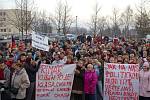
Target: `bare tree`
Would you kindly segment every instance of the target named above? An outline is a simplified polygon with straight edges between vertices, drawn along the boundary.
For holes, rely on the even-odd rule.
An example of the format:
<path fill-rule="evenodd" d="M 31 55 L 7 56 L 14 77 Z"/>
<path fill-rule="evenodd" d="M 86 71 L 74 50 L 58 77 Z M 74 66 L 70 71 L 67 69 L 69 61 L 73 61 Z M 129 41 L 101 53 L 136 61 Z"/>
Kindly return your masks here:
<path fill-rule="evenodd" d="M 115 34 L 115 38 L 118 34 L 119 36 L 120 31 L 120 27 L 119 29 L 120 23 L 120 18 L 119 9 L 118 11 L 115 7 L 113 10 L 113 14 L 111 19 L 112 21 L 113 34 Z"/>
<path fill-rule="evenodd" d="M 101 35 L 102 38 L 104 31 L 106 29 L 107 21 L 106 23 L 106 18 L 104 17 L 102 17 L 98 19 L 97 26 L 98 33 L 102 34 Z"/>
<path fill-rule="evenodd" d="M 25 32 L 26 36 L 31 29 L 31 25 L 34 18 L 35 17 L 33 13 L 32 12 L 34 8 L 33 5 L 34 5 L 34 1 L 32 0 L 15 0 L 16 9 L 13 9 L 12 13 L 9 15 L 8 16 L 9 21 L 8 22 L 18 29 L 20 33 L 21 31 L 22 35 L 22 39 L 23 39 L 23 35 Z M 13 15 L 13 19 L 12 17 Z"/>
<path fill-rule="evenodd" d="M 40 34 L 47 33 L 52 33 L 52 26 L 51 21 L 51 17 L 47 17 L 46 13 L 44 12 L 46 11 L 41 11 L 43 12 L 38 12 L 40 13 L 36 12 L 36 17 L 35 17 L 32 25 L 32 29 L 37 33 L 42 33 Z"/>
<path fill-rule="evenodd" d="M 57 27 L 57 33 L 60 33 L 62 30 L 62 32 L 65 36 L 69 31 L 70 27 L 74 20 L 73 19 L 70 13 L 71 11 L 71 6 L 70 8 L 67 2 L 65 3 L 61 3 L 63 2 L 59 1 L 56 8 L 55 12 L 55 16 L 53 17 L 52 21 L 55 27 Z"/>
<path fill-rule="evenodd" d="M 140 37 L 146 37 L 144 36 L 150 33 L 150 21 L 149 10 L 147 10 L 146 6 L 148 2 L 148 0 L 141 0 L 141 2 L 137 8 L 137 13 L 135 17 L 136 19 L 136 26 L 135 24 L 137 32 L 138 33 Z"/>
<path fill-rule="evenodd" d="M 124 37 L 128 37 L 126 36 L 129 35 L 129 28 L 133 25 L 134 21 L 133 20 L 133 11 L 129 5 L 123 13 L 122 12 L 121 19 L 124 29 Z M 127 35 L 127 33 L 128 33 L 128 34 Z"/>
<path fill-rule="evenodd" d="M 72 23 L 73 23 L 74 20 L 73 19 L 71 15 L 70 14 L 71 9 L 67 3 L 67 1 L 65 5 L 64 4 L 64 8 L 63 21 L 63 34 L 66 35 L 68 33 Z"/>
<path fill-rule="evenodd" d="M 92 31 L 93 32 L 95 33 L 93 34 L 97 34 L 98 30 L 97 27 L 98 29 L 98 24 L 97 26 L 98 22 L 98 18 L 99 20 L 98 15 L 99 13 L 101 8 L 100 8 L 98 3 L 96 3 L 94 10 L 94 14 L 92 15 L 90 24 L 90 28 Z"/>

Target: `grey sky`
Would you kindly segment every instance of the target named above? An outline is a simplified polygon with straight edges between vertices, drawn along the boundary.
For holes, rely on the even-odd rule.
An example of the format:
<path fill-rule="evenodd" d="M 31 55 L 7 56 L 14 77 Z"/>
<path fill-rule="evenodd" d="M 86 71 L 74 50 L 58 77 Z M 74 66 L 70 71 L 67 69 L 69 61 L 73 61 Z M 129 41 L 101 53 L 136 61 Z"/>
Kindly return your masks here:
<path fill-rule="evenodd" d="M 137 5 L 139 1 L 142 1 L 140 0 L 67 0 L 69 5 L 71 6 L 72 10 L 72 12 L 71 12 L 74 17 L 77 16 L 78 16 L 78 20 L 85 21 L 90 21 L 88 20 L 92 17 L 90 17 L 94 12 L 94 4 L 95 6 L 96 2 L 98 2 L 101 8 L 102 8 L 100 14 L 103 14 L 105 16 L 109 15 L 108 16 L 112 15 L 112 10 L 114 7 L 118 9 L 119 9 L 120 13 L 121 12 L 129 5 L 130 5 L 132 9 L 135 9 L 135 5 Z M 35 0 L 36 8 L 37 6 L 40 11 L 44 10 L 48 13 L 49 13 L 53 14 L 58 1 L 59 0 Z M 14 7 L 14 0 L 0 0 L 0 8 L 10 8 Z M 60 1 L 64 1 L 66 0 L 62 0 Z"/>

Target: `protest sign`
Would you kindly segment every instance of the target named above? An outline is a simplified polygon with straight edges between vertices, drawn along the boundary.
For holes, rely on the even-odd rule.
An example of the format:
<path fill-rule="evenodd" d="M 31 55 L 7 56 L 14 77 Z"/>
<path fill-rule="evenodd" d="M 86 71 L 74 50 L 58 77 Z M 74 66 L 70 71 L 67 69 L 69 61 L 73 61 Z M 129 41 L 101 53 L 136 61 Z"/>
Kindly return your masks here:
<path fill-rule="evenodd" d="M 36 48 L 40 50 L 47 51 L 49 51 L 48 39 L 49 38 L 45 36 L 41 36 L 37 34 L 32 33 L 32 47 Z"/>
<path fill-rule="evenodd" d="M 138 100 L 139 98 L 139 65 L 137 64 L 117 64 L 107 63 L 105 64 L 104 77 L 104 100 Z"/>
<path fill-rule="evenodd" d="M 70 100 L 71 92 L 73 83 L 74 75 L 74 71 L 76 67 L 76 65 L 75 64 L 65 65 L 52 65 L 42 64 L 40 67 L 40 68 L 36 76 L 36 100 Z"/>

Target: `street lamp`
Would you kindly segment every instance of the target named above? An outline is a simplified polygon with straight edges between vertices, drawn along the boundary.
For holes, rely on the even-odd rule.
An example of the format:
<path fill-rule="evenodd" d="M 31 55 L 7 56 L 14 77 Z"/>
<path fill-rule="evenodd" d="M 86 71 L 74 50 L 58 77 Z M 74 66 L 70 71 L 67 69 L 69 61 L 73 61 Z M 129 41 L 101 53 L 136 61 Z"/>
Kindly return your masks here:
<path fill-rule="evenodd" d="M 77 17 L 79 16 L 76 16 L 76 34 L 78 34 L 77 22 Z"/>

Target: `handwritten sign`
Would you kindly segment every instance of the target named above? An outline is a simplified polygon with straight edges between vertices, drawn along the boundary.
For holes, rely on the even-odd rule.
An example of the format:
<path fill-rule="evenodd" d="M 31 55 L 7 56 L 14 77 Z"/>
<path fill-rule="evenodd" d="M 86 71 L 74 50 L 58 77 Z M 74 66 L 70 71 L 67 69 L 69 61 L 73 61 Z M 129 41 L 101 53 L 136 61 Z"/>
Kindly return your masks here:
<path fill-rule="evenodd" d="M 42 64 L 40 67 L 40 68 L 36 76 L 36 100 L 70 100 L 71 92 L 73 83 L 74 75 L 74 71 L 76 67 L 76 65 L 75 64 L 65 65 L 52 65 Z"/>
<path fill-rule="evenodd" d="M 32 47 L 37 48 L 37 49 L 45 51 L 49 51 L 48 38 L 49 37 L 41 36 L 37 34 L 32 33 Z"/>
<path fill-rule="evenodd" d="M 138 100 L 139 98 L 139 65 L 137 64 L 117 64 L 107 63 L 105 64 L 104 77 L 104 100 Z"/>

